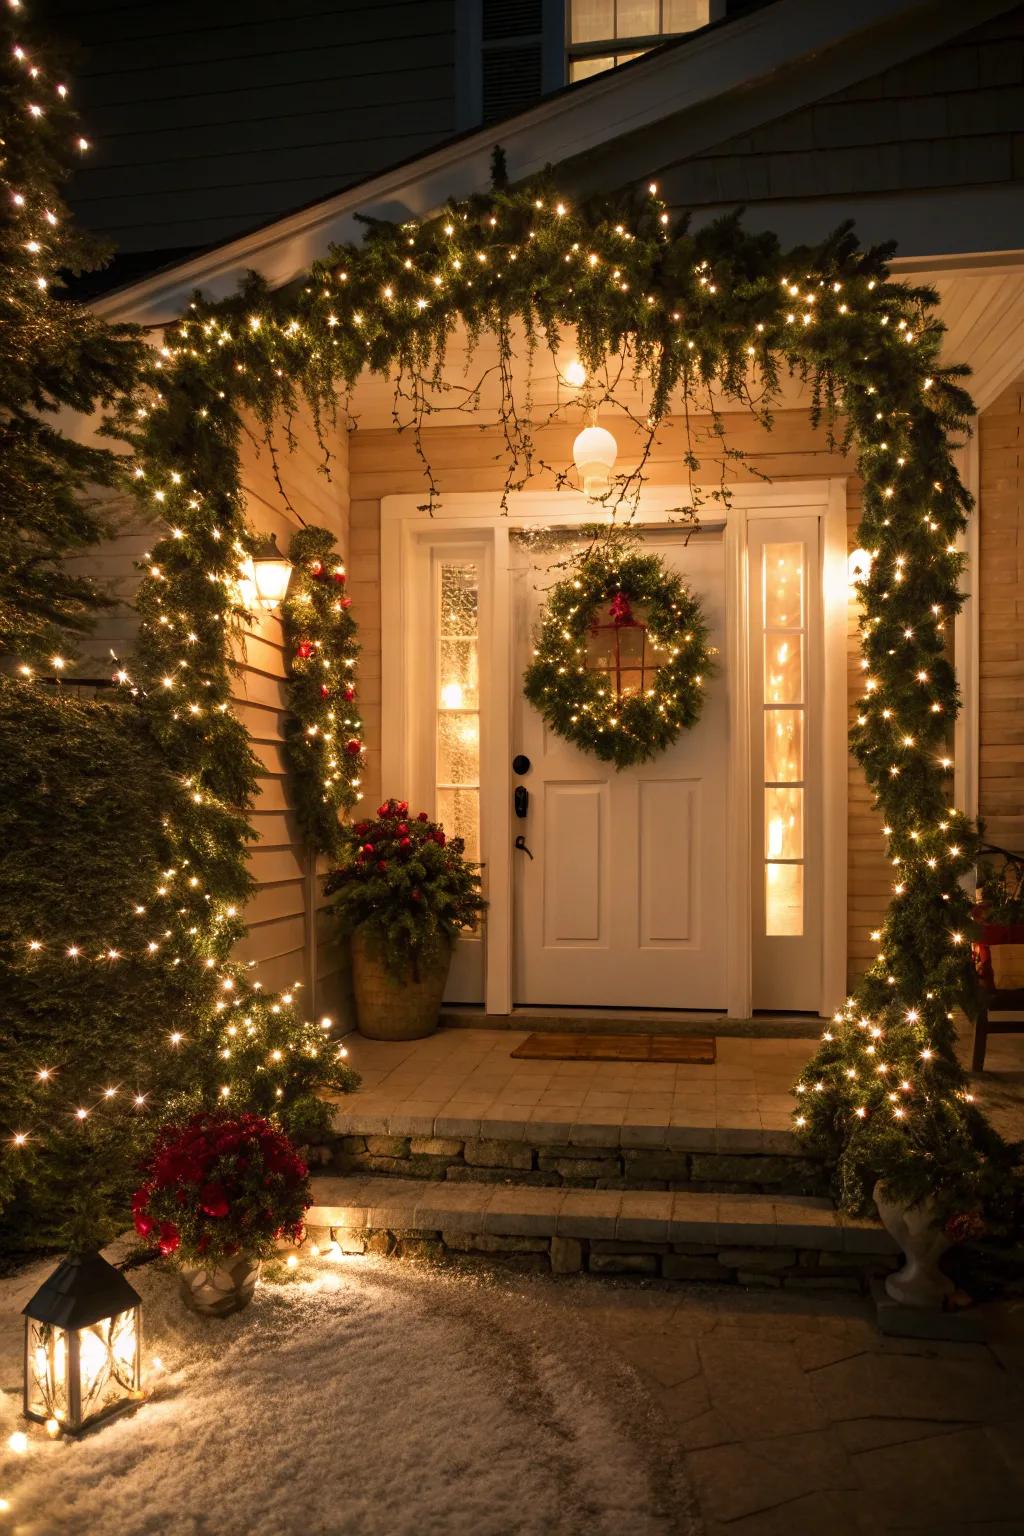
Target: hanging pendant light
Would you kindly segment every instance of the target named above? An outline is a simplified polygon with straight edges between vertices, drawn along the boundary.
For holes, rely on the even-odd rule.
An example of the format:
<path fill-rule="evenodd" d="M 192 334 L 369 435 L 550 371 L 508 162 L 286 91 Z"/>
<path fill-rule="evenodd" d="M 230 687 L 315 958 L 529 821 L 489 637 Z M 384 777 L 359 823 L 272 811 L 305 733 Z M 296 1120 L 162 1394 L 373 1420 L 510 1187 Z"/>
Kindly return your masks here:
<path fill-rule="evenodd" d="M 617 456 L 617 444 L 613 434 L 599 426 L 594 424 L 583 429 L 576 438 L 573 445 L 573 456 L 583 492 L 590 499 L 599 499 L 607 495 L 611 485 L 611 475 Z"/>

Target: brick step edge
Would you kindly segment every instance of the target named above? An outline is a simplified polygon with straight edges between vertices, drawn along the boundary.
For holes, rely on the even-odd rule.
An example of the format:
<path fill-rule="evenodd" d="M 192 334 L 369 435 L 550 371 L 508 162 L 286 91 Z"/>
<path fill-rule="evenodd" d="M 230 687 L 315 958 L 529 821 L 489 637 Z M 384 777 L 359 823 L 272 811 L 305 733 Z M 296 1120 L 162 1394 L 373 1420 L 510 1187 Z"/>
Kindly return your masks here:
<path fill-rule="evenodd" d="M 691 1152 L 677 1148 L 598 1146 L 567 1142 L 536 1145 L 529 1141 L 377 1135 L 344 1135 L 310 1153 L 311 1158 L 325 1175 L 382 1175 L 407 1179 L 486 1183 L 514 1182 L 525 1186 L 625 1190 L 666 1190 L 729 1193 L 763 1193 L 783 1197 L 824 1194 L 828 1183 L 823 1163 L 767 1152 Z"/>
<path fill-rule="evenodd" d="M 525 1143 L 539 1149 L 558 1143 L 598 1149 L 662 1150 L 700 1153 L 729 1152 L 797 1157 L 804 1156 L 794 1133 L 783 1127 L 682 1124 L 622 1124 L 610 1122 L 471 1117 L 350 1109 L 343 1102 L 335 1107 L 332 1130 L 335 1137 L 384 1136 Z"/>
<path fill-rule="evenodd" d="M 686 1192 L 541 1188 L 512 1185 L 425 1182 L 382 1177 L 356 1178 L 316 1177 L 313 1181 L 313 1203 L 306 1216 L 307 1227 L 336 1231 L 432 1231 L 448 1233 L 480 1233 L 503 1237 L 595 1239 L 621 1242 L 718 1244 L 748 1248 L 800 1248 L 835 1254 L 889 1256 L 899 1249 L 879 1223 L 838 1213 L 828 1201 L 811 1197 L 776 1198 L 769 1195 L 722 1195 Z"/>

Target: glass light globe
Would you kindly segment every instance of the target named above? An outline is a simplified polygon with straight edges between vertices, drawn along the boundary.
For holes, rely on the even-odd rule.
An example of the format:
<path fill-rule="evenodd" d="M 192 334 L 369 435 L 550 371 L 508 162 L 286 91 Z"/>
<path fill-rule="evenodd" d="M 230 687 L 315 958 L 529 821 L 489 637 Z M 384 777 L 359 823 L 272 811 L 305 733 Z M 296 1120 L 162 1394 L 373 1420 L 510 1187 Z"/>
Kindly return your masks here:
<path fill-rule="evenodd" d="M 586 428 L 577 436 L 573 445 L 573 456 L 584 494 L 591 499 L 597 499 L 607 494 L 611 483 L 611 473 L 617 457 L 617 443 L 612 434 L 604 428 L 595 425 Z"/>

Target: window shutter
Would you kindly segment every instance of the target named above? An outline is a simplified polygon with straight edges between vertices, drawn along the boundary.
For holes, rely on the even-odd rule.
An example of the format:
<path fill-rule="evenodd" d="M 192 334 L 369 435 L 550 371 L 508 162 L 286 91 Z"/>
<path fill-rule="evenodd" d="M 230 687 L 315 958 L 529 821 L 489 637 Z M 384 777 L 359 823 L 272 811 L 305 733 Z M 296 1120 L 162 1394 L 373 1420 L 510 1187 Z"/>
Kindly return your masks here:
<path fill-rule="evenodd" d="M 481 40 L 482 100 L 482 121 L 486 124 L 512 115 L 533 105 L 543 94 L 543 0 L 483 0 Z"/>

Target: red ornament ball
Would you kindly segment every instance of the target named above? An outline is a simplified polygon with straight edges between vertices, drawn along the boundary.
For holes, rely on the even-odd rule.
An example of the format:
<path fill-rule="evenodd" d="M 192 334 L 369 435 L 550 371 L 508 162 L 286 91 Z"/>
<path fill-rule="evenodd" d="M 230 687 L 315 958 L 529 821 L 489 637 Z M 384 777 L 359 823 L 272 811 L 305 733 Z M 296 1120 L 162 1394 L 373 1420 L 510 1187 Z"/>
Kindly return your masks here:
<path fill-rule="evenodd" d="M 446 836 L 443 830 L 439 828 L 432 834 L 433 839 L 438 846 L 444 847 L 446 843 Z"/>
<path fill-rule="evenodd" d="M 412 847 L 412 840 L 407 836 L 400 839 L 399 847 L 404 850 Z"/>
<path fill-rule="evenodd" d="M 321 697 L 325 699 L 330 696 L 331 689 L 325 684 L 321 684 L 320 690 Z"/>
<path fill-rule="evenodd" d="M 398 813 L 405 815 L 408 811 L 408 802 L 404 801 L 399 801 L 396 807 Z"/>
<path fill-rule="evenodd" d="M 332 573 L 333 579 L 338 584 L 343 585 L 347 582 L 347 577 L 345 571 L 339 568 Z"/>
<path fill-rule="evenodd" d="M 422 902 L 422 896 L 420 891 L 418 888 L 414 888 L 411 893 L 411 900 L 416 903 Z"/>
<path fill-rule="evenodd" d="M 352 701 L 355 697 L 356 690 L 353 684 L 346 684 L 343 690 L 343 698 L 347 701 Z"/>
<path fill-rule="evenodd" d="M 404 821 L 397 823 L 395 830 L 398 835 L 403 836 L 408 833 L 409 829 L 408 824 Z"/>
<path fill-rule="evenodd" d="M 364 857 L 371 857 L 375 852 L 375 848 L 373 844 L 367 843 L 361 847 L 361 852 Z"/>
<path fill-rule="evenodd" d="M 376 866 L 377 870 L 382 873 L 386 872 L 388 865 L 387 861 L 383 860 L 379 860 Z"/>
<path fill-rule="evenodd" d="M 341 599 L 338 605 L 340 609 L 345 610 L 351 606 L 352 599 L 346 596 L 345 598 Z"/>
<path fill-rule="evenodd" d="M 429 817 L 427 811 L 422 811 L 417 814 L 417 821 L 425 823 L 429 821 Z"/>
<path fill-rule="evenodd" d="M 308 659 L 312 656 L 314 649 L 314 642 L 307 640 L 301 640 L 297 647 L 296 654 L 299 659 Z"/>
<path fill-rule="evenodd" d="M 345 744 L 345 751 L 351 756 L 358 756 L 362 749 L 362 744 L 359 738 L 351 737 Z"/>
<path fill-rule="evenodd" d="M 384 803 L 378 807 L 377 813 L 378 817 L 386 817 L 390 811 L 390 807 L 388 803 Z"/>

